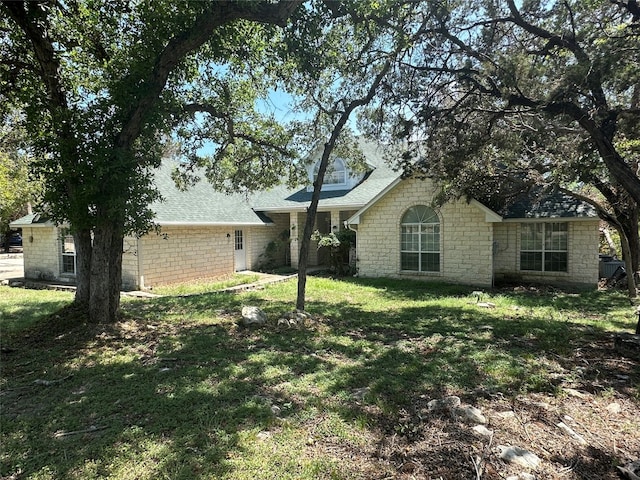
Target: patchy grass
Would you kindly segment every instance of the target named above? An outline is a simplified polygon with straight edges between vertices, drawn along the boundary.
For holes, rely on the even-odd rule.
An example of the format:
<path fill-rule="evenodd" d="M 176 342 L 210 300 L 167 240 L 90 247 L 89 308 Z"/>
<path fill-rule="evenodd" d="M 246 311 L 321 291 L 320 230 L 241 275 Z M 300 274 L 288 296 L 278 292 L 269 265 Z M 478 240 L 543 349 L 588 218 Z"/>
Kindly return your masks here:
<path fill-rule="evenodd" d="M 210 293 L 236 286 L 253 283 L 261 277 L 257 274 L 245 273 L 235 274 L 231 277 L 223 280 L 207 281 L 207 280 L 167 285 L 163 285 L 157 286 L 152 289 L 153 293 L 170 296 Z"/>
<path fill-rule="evenodd" d="M 488 412 L 513 409 L 520 417 L 512 426 L 492 416 L 497 442 L 536 440 L 532 447 L 546 462 L 541 478 L 550 478 L 575 456 L 594 478 L 614 478 L 613 465 L 640 448 L 640 371 L 637 362 L 619 358 L 610 350 L 611 332 L 635 327 L 635 317 L 624 296 L 613 292 L 571 294 L 549 291 L 502 291 L 485 294 L 480 301 L 494 304 L 493 308 L 481 307 L 469 287 L 387 280 L 309 278 L 308 307 L 315 320 L 291 326 L 278 325 L 277 318 L 292 310 L 297 283 L 287 282 L 237 295 L 215 293 L 124 302 L 125 319 L 116 325 L 77 326 L 60 335 L 53 324 L 64 319 L 49 315 L 71 298 L 55 292 L 31 292 L 0 287 L 2 331 L 10 325 L 12 353 L 2 355 L 2 369 L 0 477 L 40 479 L 147 479 L 164 478 L 269 479 L 476 478 L 468 453 L 483 447 L 464 427 L 421 412 L 429 399 L 454 394 Z M 571 449 L 565 439 L 539 431 L 547 423 L 553 427 L 562 416 L 555 410 L 542 422 L 542 413 L 531 414 L 525 404 L 576 405 L 566 394 L 569 388 L 586 393 L 584 418 L 606 418 L 592 406 L 618 401 L 626 408 L 609 426 L 599 428 L 596 454 Z M 248 303 L 265 309 L 271 322 L 261 330 L 238 327 L 240 308 Z M 41 326 L 40 335 L 20 336 L 20 327 Z M 562 478 L 586 478 L 576 466 Z M 488 454 L 487 463 L 506 469 L 494 454 Z M 577 407 L 569 412 L 578 420 L 583 419 Z M 19 315 L 11 308 L 22 305 Z"/>
<path fill-rule="evenodd" d="M 31 290 L 16 288 L 0 287 L 0 335 L 4 337 L 18 331 L 26 330 L 34 325 L 43 318 L 59 310 L 73 301 L 73 293 L 49 290 Z"/>

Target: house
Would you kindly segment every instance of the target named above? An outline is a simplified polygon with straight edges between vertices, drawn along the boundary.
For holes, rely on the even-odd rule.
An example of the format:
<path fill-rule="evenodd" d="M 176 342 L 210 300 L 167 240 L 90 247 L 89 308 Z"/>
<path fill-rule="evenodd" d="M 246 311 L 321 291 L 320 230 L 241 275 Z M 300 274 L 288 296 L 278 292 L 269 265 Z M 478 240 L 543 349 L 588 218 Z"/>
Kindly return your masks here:
<path fill-rule="evenodd" d="M 365 170 L 353 170 L 345 159 L 335 158 L 326 175 L 315 226 L 322 234 L 346 228 L 356 231 L 356 266 L 360 276 L 373 277 L 381 276 L 438 280 L 488 287 L 499 281 L 537 282 L 592 287 L 598 284 L 599 221 L 592 207 L 560 193 L 548 194 L 539 198 L 523 197 L 507 205 L 492 205 L 490 195 L 486 201 L 460 199 L 437 207 L 432 206 L 437 189 L 430 180 L 404 179 L 384 162 L 384 147 L 363 142 L 361 146 L 366 160 Z M 142 288 L 197 279 L 227 276 L 235 271 L 258 269 L 265 263 L 266 254 L 276 243 L 286 248 L 277 249 L 275 263 L 297 267 L 301 236 L 312 191 L 309 187 L 290 189 L 283 185 L 248 196 L 217 193 L 207 182 L 201 182 L 186 191 L 178 190 L 171 177 L 172 166 L 165 163 L 156 173 L 155 180 L 166 201 L 152 205 L 161 232 L 151 232 L 139 238 L 126 238 L 123 262 L 123 288 Z M 33 214 L 12 222 L 12 228 L 23 228 L 25 277 L 73 282 L 75 270 L 75 256 L 72 238 L 66 230 Z M 322 250 L 311 249 L 310 267 L 325 262 Z M 317 169 L 317 162 L 308 166 L 309 185 Z"/>

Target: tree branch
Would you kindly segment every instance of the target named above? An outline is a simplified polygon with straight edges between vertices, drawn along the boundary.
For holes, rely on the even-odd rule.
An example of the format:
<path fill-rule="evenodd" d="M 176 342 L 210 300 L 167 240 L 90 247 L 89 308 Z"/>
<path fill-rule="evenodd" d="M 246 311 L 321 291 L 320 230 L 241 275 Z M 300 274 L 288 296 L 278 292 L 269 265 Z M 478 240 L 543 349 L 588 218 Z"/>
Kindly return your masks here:
<path fill-rule="evenodd" d="M 209 39 L 216 28 L 240 19 L 262 23 L 284 26 L 288 18 L 301 5 L 302 0 L 291 0 L 274 3 L 265 1 L 258 3 L 247 3 L 238 1 L 224 2 L 212 2 L 209 9 L 197 18 L 190 29 L 169 41 L 157 58 L 153 69 L 144 81 L 144 93 L 132 107 L 126 117 L 127 119 L 117 139 L 116 144 L 119 148 L 128 149 L 139 135 L 144 125 L 144 118 L 155 104 L 166 84 L 168 77 L 173 70 L 186 56 L 201 46 Z"/>

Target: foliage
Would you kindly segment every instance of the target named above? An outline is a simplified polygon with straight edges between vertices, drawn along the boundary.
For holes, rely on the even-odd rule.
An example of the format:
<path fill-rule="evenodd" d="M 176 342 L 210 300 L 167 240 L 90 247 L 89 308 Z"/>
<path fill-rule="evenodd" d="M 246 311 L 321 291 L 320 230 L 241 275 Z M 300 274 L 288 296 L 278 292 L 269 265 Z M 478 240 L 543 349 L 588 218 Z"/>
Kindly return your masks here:
<path fill-rule="evenodd" d="M 611 292 L 590 292 L 576 295 L 559 292 L 498 292 L 488 297 L 497 307 L 489 309 L 478 307 L 470 289 L 459 286 L 383 279 L 342 281 L 309 278 L 310 311 L 319 319 L 303 328 L 277 326 L 275 319 L 291 310 L 290 299 L 295 292 L 295 282 L 286 282 L 258 291 L 235 295 L 209 294 L 128 301 L 124 303 L 125 321 L 111 325 L 83 325 L 59 330 L 63 318 L 48 315 L 59 302 L 70 302 L 69 293 L 0 288 L 0 317 L 3 324 L 3 347 L 14 347 L 14 353 L 2 353 L 2 388 L 0 475 L 40 479 L 147 479 L 158 478 L 281 479 L 382 478 L 397 475 L 396 465 L 371 453 L 380 442 L 396 442 L 405 449 L 406 414 L 445 392 L 481 402 L 495 400 L 506 411 L 522 397 L 537 404 L 530 417 L 522 407 L 518 411 L 531 428 L 540 423 L 543 394 L 567 403 L 559 382 L 585 382 L 582 392 L 605 391 L 626 409 L 638 407 L 637 366 L 627 372 L 631 377 L 626 383 L 603 370 L 609 362 L 616 371 L 632 362 L 609 359 L 611 331 L 633 327 L 634 315 L 623 295 Z M 259 305 L 270 317 L 269 326 L 258 331 L 238 328 L 237 323 L 243 304 Z M 615 415 L 618 449 L 638 438 L 637 420 Z M 610 465 L 616 450 L 601 445 L 598 453 Z M 596 356 L 589 356 L 589 344 L 607 345 Z M 15 326 L 8 338 L 4 327 L 7 317 Z M 451 462 L 449 442 L 439 457 Z M 27 339 L 19 328 L 36 323 Z M 344 462 L 344 451 L 351 457 L 368 460 Z M 598 443 L 606 442 L 595 427 Z M 47 387 L 35 380 L 54 382 Z"/>
<path fill-rule="evenodd" d="M 317 230 L 311 235 L 311 240 L 317 242 L 318 248 L 328 248 L 329 252 L 330 264 L 331 270 L 339 276 L 349 275 L 355 273 L 353 266 L 349 262 L 349 256 L 351 248 L 355 247 L 356 239 L 356 232 L 345 229 L 335 232 L 331 232 L 327 234 L 322 234 Z"/>
<path fill-rule="evenodd" d="M 275 58 L 271 40 L 301 2 L 131 2 L 123 0 L 115 2 L 44 2 L 3 1 L 0 22 L 0 102 L 22 112 L 19 121 L 29 135 L 29 146 L 38 160 L 36 170 L 44 180 L 43 210 L 55 223 L 70 223 L 77 249 L 77 303 L 87 304 L 92 321 L 113 321 L 117 316 L 121 278 L 122 240 L 126 233 L 142 234 L 150 228 L 153 215 L 149 203 L 160 199 L 152 183 L 152 170 L 159 165 L 167 142 L 179 142 L 180 152 L 198 166 L 206 165 L 206 177 L 224 190 L 243 190 L 272 185 L 289 168 L 296 153 L 289 145 L 292 136 L 271 118 L 257 114 L 256 100 L 265 96 L 270 79 L 260 71 L 274 66 Z M 209 161 L 197 155 L 206 137 L 209 141 Z"/>
<path fill-rule="evenodd" d="M 269 242 L 266 246 L 264 252 L 258 257 L 261 259 L 260 268 L 261 271 L 270 272 L 276 269 L 276 268 L 290 265 L 290 240 L 291 230 L 286 228 L 285 230 L 281 231 L 278 238 Z"/>
<path fill-rule="evenodd" d="M 640 197 L 637 145 L 640 134 L 640 32 L 637 19 L 624 8 L 621 2 L 591 2 L 571 1 L 525 2 L 487 0 L 472 4 L 461 2 L 429 2 L 429 23 L 424 36 L 415 43 L 412 56 L 398 71 L 385 91 L 385 99 L 362 120 L 368 131 L 382 134 L 381 125 L 386 125 L 386 139 L 404 139 L 408 148 L 399 163 L 406 175 L 429 176 L 442 181 L 442 199 L 466 195 L 482 198 L 501 197 L 507 200 L 534 187 L 559 187 L 595 205 L 601 215 L 628 238 L 632 266 L 638 269 L 640 245 L 637 226 Z"/>
<path fill-rule="evenodd" d="M 0 234 L 6 233 L 9 229 L 9 223 L 27 213 L 27 204 L 35 200 L 40 192 L 39 183 L 35 178 L 30 177 L 29 166 L 32 160 L 25 149 L 24 140 L 24 132 L 12 125 L 16 117 L 15 112 L 7 112 L 3 124 L 0 128 Z"/>

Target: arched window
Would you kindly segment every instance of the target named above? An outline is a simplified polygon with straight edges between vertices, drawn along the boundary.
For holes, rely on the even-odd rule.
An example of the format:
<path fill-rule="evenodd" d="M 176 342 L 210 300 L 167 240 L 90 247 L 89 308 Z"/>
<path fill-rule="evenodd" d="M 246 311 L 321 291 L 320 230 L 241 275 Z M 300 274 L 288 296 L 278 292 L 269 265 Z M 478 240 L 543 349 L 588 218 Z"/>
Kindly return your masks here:
<path fill-rule="evenodd" d="M 332 164 L 328 165 L 325 175 L 323 185 L 346 185 L 347 181 L 347 175 L 345 163 L 340 159 L 335 159 Z M 315 165 L 313 174 L 315 182 L 319 168 L 320 162 Z"/>
<path fill-rule="evenodd" d="M 432 208 L 422 205 L 417 205 L 410 208 L 404 215 L 401 222 L 401 270 L 406 271 L 429 272 L 440 272 L 440 224 L 438 216 Z"/>

